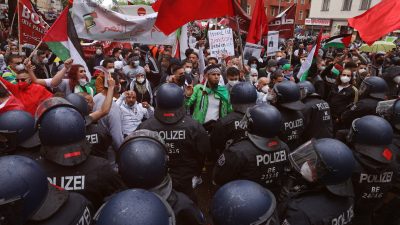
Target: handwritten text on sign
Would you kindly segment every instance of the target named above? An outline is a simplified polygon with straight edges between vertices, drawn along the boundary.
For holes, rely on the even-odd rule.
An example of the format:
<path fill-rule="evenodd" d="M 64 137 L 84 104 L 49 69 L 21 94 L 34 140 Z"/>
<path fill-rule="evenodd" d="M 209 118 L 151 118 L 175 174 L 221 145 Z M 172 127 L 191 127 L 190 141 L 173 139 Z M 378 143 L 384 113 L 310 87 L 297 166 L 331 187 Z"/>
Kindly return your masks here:
<path fill-rule="evenodd" d="M 221 57 L 223 53 L 224 54 L 229 56 L 233 56 L 235 54 L 234 51 L 234 46 L 232 29 L 228 28 L 229 29 L 217 30 L 210 30 L 208 31 L 208 35 L 210 47 L 210 52 L 211 56 L 216 57 Z"/>

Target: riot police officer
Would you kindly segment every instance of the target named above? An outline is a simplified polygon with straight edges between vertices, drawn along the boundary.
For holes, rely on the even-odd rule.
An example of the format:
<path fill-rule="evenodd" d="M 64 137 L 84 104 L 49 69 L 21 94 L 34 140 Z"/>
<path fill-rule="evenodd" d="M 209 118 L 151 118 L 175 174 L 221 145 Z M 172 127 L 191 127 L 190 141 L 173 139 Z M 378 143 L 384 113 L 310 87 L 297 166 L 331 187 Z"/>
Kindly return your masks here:
<path fill-rule="evenodd" d="M 203 214 L 198 208 L 185 194 L 175 191 L 172 187 L 172 181 L 167 172 L 167 148 L 163 141 L 155 131 L 143 130 L 137 130 L 127 137 L 121 146 L 118 152 L 118 160 L 119 172 L 125 184 L 130 188 L 142 188 L 157 194 L 170 205 L 174 212 L 177 224 L 182 225 L 189 224 L 194 225 L 199 224 L 206 224 Z"/>
<path fill-rule="evenodd" d="M 352 177 L 355 193 L 355 216 L 353 224 L 373 225 L 381 224 L 381 221 L 375 217 L 377 211 L 381 206 L 387 194 L 391 189 L 395 179 L 398 175 L 393 164 L 395 158 L 395 154 L 392 145 L 393 131 L 390 125 L 385 119 L 374 115 L 370 115 L 354 120 L 348 135 L 349 144 L 354 151 L 354 155 L 357 161 L 357 166 Z"/>
<path fill-rule="evenodd" d="M 31 158 L 36 158 L 37 156 L 36 151 L 32 148 L 39 146 L 40 142 L 35 128 L 35 121 L 33 117 L 28 113 L 24 111 L 18 110 L 12 110 L 0 114 L 0 155 L 15 154 L 24 155 Z"/>
<path fill-rule="evenodd" d="M 239 125 L 239 124 L 247 110 L 249 108 L 255 105 L 257 100 L 257 92 L 255 87 L 248 82 L 240 82 L 233 86 L 230 95 L 231 102 L 234 111 L 230 113 L 225 117 L 219 119 L 215 125 L 210 138 L 211 144 L 213 149 L 220 153 L 224 150 L 227 143 L 229 141 L 228 145 L 245 137 L 245 132 Z"/>
<path fill-rule="evenodd" d="M 142 225 L 146 224 L 153 225 L 175 225 L 175 219 L 173 211 L 168 204 L 162 198 L 151 192 L 141 189 L 129 189 L 115 195 L 101 207 L 95 216 L 96 225 L 124 225 L 128 224 L 133 225 Z"/>
<path fill-rule="evenodd" d="M 351 107 L 342 114 L 342 121 L 346 128 L 350 127 L 353 120 L 357 118 L 360 118 L 367 115 L 376 115 L 376 109 L 378 102 L 385 99 L 385 93 L 387 92 L 388 88 L 387 84 L 385 80 L 381 78 L 376 76 L 372 76 L 367 78 L 363 80 L 360 86 L 359 95 L 360 100 L 352 105 Z"/>
<path fill-rule="evenodd" d="M 299 186 L 297 185 L 289 188 L 290 192 L 285 200 L 279 205 L 281 219 L 285 225 L 293 224 L 298 225 L 313 225 L 318 224 L 323 225 L 350 224 L 354 215 L 354 206 L 353 191 L 350 179 L 356 163 L 351 150 L 343 143 L 334 139 L 325 138 L 321 139 L 312 139 L 298 148 L 289 155 L 290 162 L 297 172 L 303 177 L 307 184 Z"/>
<path fill-rule="evenodd" d="M 204 156 L 210 149 L 210 143 L 206 132 L 203 127 L 189 116 L 185 115 L 186 111 L 183 105 L 184 99 L 184 94 L 182 89 L 176 84 L 168 83 L 160 86 L 156 93 L 156 107 L 154 117 L 147 120 L 140 124 L 138 129 L 146 129 L 156 131 L 165 142 L 168 147 L 168 152 L 169 160 L 168 165 L 170 169 L 169 171 L 175 189 L 186 194 L 192 199 L 196 199 L 193 192 L 192 181 L 193 177 L 200 175 L 204 162 Z"/>
<path fill-rule="evenodd" d="M 212 200 L 211 207 L 211 215 L 214 225 L 237 225 L 260 224 L 276 225 L 280 224 L 276 211 L 276 203 L 275 196 L 267 189 L 254 182 L 246 180 L 237 180 L 228 183 L 221 187 L 215 194 Z"/>
<path fill-rule="evenodd" d="M 304 127 L 305 123 L 303 114 L 300 112 L 306 107 L 300 100 L 300 90 L 298 86 L 293 82 L 289 81 L 284 81 L 275 85 L 274 85 L 272 94 L 273 96 L 272 102 L 277 108 L 281 113 L 283 119 L 281 127 L 281 132 L 279 138 L 289 146 L 290 150 L 293 150 L 302 144 L 301 141 L 301 137 L 304 131 Z"/>
<path fill-rule="evenodd" d="M 222 185 L 230 181 L 238 179 L 245 179 L 254 181 L 271 190 L 274 194 L 278 194 L 281 188 L 282 182 L 289 167 L 288 155 L 289 149 L 287 145 L 277 137 L 280 131 L 282 118 L 280 112 L 273 106 L 266 104 L 261 104 L 253 107 L 248 110 L 242 122 L 242 126 L 248 131 L 248 137 L 228 147 L 220 156 L 214 170 L 214 180 L 218 185 Z"/>
<path fill-rule="evenodd" d="M 35 225 L 66 224 L 70 225 L 75 224 L 91 224 L 93 211 L 90 202 L 84 197 L 77 193 L 70 193 L 64 190 L 59 189 L 48 183 L 45 173 L 41 167 L 33 160 L 23 156 L 12 155 L 0 157 L 0 180 L 1 184 L 0 189 L 0 224 L 9 225 L 20 225 L 24 224 Z"/>
<path fill-rule="evenodd" d="M 305 107 L 302 111 L 305 119 L 305 128 L 304 132 L 302 136 L 303 143 L 313 138 L 319 139 L 320 138 L 332 138 L 332 134 L 333 130 L 332 124 L 329 104 L 321 98 L 321 96 L 316 93 L 314 87 L 311 82 L 307 81 L 303 81 L 298 83 L 300 89 L 302 101 L 305 105 Z"/>
<path fill-rule="evenodd" d="M 38 108 L 37 114 L 38 116 L 39 137 L 41 141 L 41 153 L 43 157 L 39 162 L 48 174 L 48 178 L 51 183 L 69 191 L 74 191 L 82 194 L 92 202 L 95 208 L 99 207 L 102 203 L 104 198 L 123 188 L 124 186 L 122 181 L 118 175 L 111 167 L 109 163 L 104 159 L 90 155 L 90 148 L 86 139 L 85 128 L 85 121 L 83 117 L 69 102 L 64 99 L 55 97 L 44 101 Z"/>

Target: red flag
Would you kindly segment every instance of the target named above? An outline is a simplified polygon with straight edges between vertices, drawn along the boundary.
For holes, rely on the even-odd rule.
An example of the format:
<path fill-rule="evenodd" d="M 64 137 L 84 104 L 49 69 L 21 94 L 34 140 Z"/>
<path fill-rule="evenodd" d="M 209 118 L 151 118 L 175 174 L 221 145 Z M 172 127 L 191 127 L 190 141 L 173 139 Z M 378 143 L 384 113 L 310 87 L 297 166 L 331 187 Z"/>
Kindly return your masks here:
<path fill-rule="evenodd" d="M 269 24 L 269 30 L 272 31 L 279 31 L 279 37 L 284 38 L 288 39 L 293 37 L 294 35 L 294 28 L 295 18 L 296 8 L 296 4 L 294 4 L 288 8 L 271 20 Z"/>
<path fill-rule="evenodd" d="M 396 0 L 385 0 L 387 1 L 382 1 L 362 14 L 353 18 L 347 19 L 350 26 L 358 30 L 359 34 L 363 41 L 370 45 L 383 36 L 395 30 L 400 29 L 400 12 L 399 14 L 400 6 L 400 1 Z"/>
<path fill-rule="evenodd" d="M 255 6 L 251 22 L 246 41 L 248 43 L 257 44 L 261 39 L 263 34 L 267 33 L 269 31 L 265 31 L 266 26 L 263 25 L 267 24 L 267 18 L 265 13 L 264 0 L 257 0 Z"/>
<path fill-rule="evenodd" d="M 28 0 L 18 0 L 18 14 L 20 38 L 20 43 L 22 44 L 29 43 L 27 44 L 37 45 L 40 41 L 46 32 L 49 26 L 47 24 L 35 11 L 30 1 Z"/>
<path fill-rule="evenodd" d="M 234 31 L 242 33 L 247 33 L 247 32 L 249 29 L 251 22 L 251 18 L 241 7 L 237 0 L 233 0 L 233 4 L 236 17 L 229 17 L 228 20 L 228 24 L 226 24 L 234 30 Z M 238 26 L 236 19 L 237 18 L 238 19 L 239 27 Z"/>
<path fill-rule="evenodd" d="M 194 1 L 182 0 L 162 0 L 161 3 L 157 3 L 153 4 L 153 9 L 158 12 L 158 16 L 155 24 L 161 31 L 167 35 L 173 32 L 180 27 L 189 22 L 195 20 L 207 19 L 212 18 L 228 16 L 233 16 L 234 12 L 232 0 L 215 0 L 211 1 L 207 0 L 198 0 Z"/>

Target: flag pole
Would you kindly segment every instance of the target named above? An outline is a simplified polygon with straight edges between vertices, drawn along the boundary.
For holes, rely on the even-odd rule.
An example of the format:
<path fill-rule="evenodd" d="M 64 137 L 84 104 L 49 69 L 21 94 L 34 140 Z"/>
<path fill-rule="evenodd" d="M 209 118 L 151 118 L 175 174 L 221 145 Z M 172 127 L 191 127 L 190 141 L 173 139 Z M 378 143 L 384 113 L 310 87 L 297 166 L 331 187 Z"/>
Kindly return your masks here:
<path fill-rule="evenodd" d="M 239 42 L 239 46 L 241 54 L 241 59 L 243 68 L 246 72 L 246 69 L 244 61 L 243 47 L 242 43 L 242 39 L 240 31 L 239 21 L 238 20 L 238 16 L 235 16 L 235 18 L 238 30 Z M 248 73 L 245 74 L 245 79 L 248 80 L 250 80 L 250 77 Z"/>
<path fill-rule="evenodd" d="M 9 33 L 9 37 L 11 37 L 14 23 L 17 11 L 17 8 L 14 13 L 11 25 Z"/>
<path fill-rule="evenodd" d="M 18 38 L 19 50 L 19 54 L 23 53 L 22 52 L 21 34 L 20 25 L 20 19 L 18 15 Z M 17 0 L 17 10 L 19 14 L 20 6 L 20 0 Z"/>

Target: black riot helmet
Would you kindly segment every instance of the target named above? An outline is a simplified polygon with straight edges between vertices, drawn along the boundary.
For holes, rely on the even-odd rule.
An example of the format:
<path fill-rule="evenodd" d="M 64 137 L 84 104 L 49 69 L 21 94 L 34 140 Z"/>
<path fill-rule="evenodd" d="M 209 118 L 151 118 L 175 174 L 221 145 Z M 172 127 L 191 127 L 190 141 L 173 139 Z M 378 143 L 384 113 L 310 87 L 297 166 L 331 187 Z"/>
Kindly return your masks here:
<path fill-rule="evenodd" d="M 45 220 L 54 214 L 64 203 L 68 197 L 68 192 L 59 190 L 49 184 L 45 173 L 41 167 L 33 160 L 23 156 L 12 155 L 0 157 L 0 224 L 20 225 L 25 224 L 27 220 Z"/>
<path fill-rule="evenodd" d="M 351 185 L 348 181 L 352 174 L 356 164 L 356 162 L 352 152 L 345 144 L 337 140 L 328 138 L 321 139 L 312 139 L 299 147 L 289 155 L 289 159 L 292 165 L 303 177 L 305 179 L 310 182 L 319 182 L 325 185 L 331 193 L 341 196 L 352 196 L 354 193 Z"/>
<path fill-rule="evenodd" d="M 393 154 L 392 150 L 387 146 L 392 143 L 393 135 L 393 130 L 389 122 L 379 116 L 369 115 L 354 120 L 351 127 L 347 138 L 350 143 L 353 144 L 356 151 L 361 154 L 376 161 L 383 163 L 388 163 L 392 162 L 393 158 Z"/>
<path fill-rule="evenodd" d="M 18 110 L 12 110 L 0 114 L 0 144 L 0 152 L 4 153 L 15 150 L 16 145 L 28 148 L 39 146 L 40 142 L 37 135 L 36 136 L 35 122 L 34 118 L 28 113 L 24 111 Z"/>
<path fill-rule="evenodd" d="M 315 88 L 313 84 L 309 81 L 302 81 L 298 83 L 297 84 L 300 90 L 301 99 L 305 99 L 308 96 L 315 94 Z"/>
<path fill-rule="evenodd" d="M 171 83 L 168 83 L 161 85 L 155 93 L 156 97 L 155 96 L 156 102 L 155 117 L 160 121 L 167 124 L 173 124 L 179 122 L 183 118 L 185 114 L 185 110 L 183 105 L 184 101 L 184 93 L 182 89 L 178 85 Z"/>
<path fill-rule="evenodd" d="M 82 96 L 76 93 L 70 93 L 66 98 L 66 100 L 68 100 L 83 116 L 88 116 L 89 114 L 89 107 L 85 98 Z"/>
<path fill-rule="evenodd" d="M 232 89 L 230 93 L 230 99 L 232 104 L 235 111 L 238 111 L 244 113 L 246 112 L 247 108 L 251 107 L 255 105 L 257 100 L 257 91 L 256 89 L 251 83 L 247 82 L 240 82 L 238 83 L 232 87 Z"/>
<path fill-rule="evenodd" d="M 167 175 L 167 160 L 166 147 L 163 141 L 156 132 L 142 129 L 144 130 L 137 130 L 127 137 L 125 139 L 118 152 L 117 162 L 119 168 L 119 172 L 125 184 L 130 188 L 137 188 L 150 189 L 160 184 Z"/>
<path fill-rule="evenodd" d="M 294 82 L 288 81 L 283 81 L 283 82 L 276 84 L 275 84 L 273 89 L 276 95 L 276 103 L 280 106 L 288 109 L 295 110 L 300 110 L 304 109 L 305 105 L 300 101 L 301 96 L 300 95 L 300 88 Z"/>
<path fill-rule="evenodd" d="M 377 106 L 376 113 L 387 120 L 392 126 L 395 129 L 399 131 L 400 129 L 400 99 L 392 99 L 394 100 L 380 101 Z"/>
<path fill-rule="evenodd" d="M 282 120 L 281 114 L 274 106 L 264 103 L 252 107 L 248 109 L 244 117 L 241 122 L 241 126 L 247 130 L 251 134 L 267 138 L 271 138 L 275 137 L 279 134 Z"/>
<path fill-rule="evenodd" d="M 56 97 L 55 98 L 51 98 L 41 103 L 38 108 L 36 113 L 38 121 L 37 122 L 39 133 L 39 137 L 42 143 L 41 150 L 42 153 L 45 158 L 51 161 L 64 166 L 71 166 L 79 164 L 86 160 L 90 152 L 90 147 L 86 139 L 85 120 L 81 113 L 71 104 L 66 99 Z"/>
<path fill-rule="evenodd" d="M 102 207 L 95 216 L 96 225 L 124 225 L 128 224 L 133 225 L 175 225 L 175 217 L 173 212 L 168 203 L 155 194 L 151 192 L 141 189 L 131 189 L 119 193 L 115 195 L 107 202 Z"/>
<path fill-rule="evenodd" d="M 362 82 L 360 86 L 359 95 L 362 96 L 368 96 L 379 99 L 385 99 L 385 94 L 388 89 L 388 86 L 385 80 L 380 77 L 374 76 L 370 76 L 372 77 L 365 78 Z"/>
<path fill-rule="evenodd" d="M 211 205 L 211 213 L 212 219 L 215 225 L 239 225 L 260 224 L 279 225 L 279 220 L 275 212 L 276 204 L 275 196 L 269 190 L 254 182 L 246 180 L 237 180 L 228 183 L 219 188 L 213 197 Z"/>

